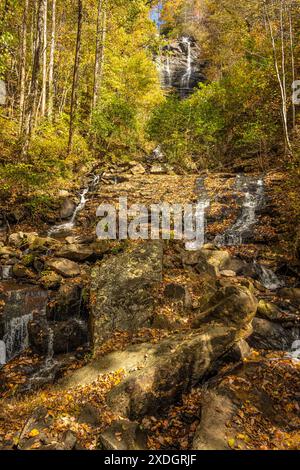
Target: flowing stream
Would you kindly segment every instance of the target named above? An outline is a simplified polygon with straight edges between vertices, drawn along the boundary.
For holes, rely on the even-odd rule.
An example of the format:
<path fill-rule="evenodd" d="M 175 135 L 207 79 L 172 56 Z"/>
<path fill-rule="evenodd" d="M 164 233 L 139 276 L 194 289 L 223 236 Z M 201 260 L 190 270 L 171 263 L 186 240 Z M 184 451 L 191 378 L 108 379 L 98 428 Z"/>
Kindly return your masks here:
<path fill-rule="evenodd" d="M 64 223 L 57 225 L 53 227 L 48 231 L 48 235 L 50 236 L 70 231 L 75 227 L 77 215 L 84 209 L 86 204 L 88 200 L 88 195 L 91 191 L 97 187 L 100 181 L 100 175 L 95 175 L 91 183 L 87 187 L 83 189 L 80 195 L 80 202 L 76 207 L 73 213 L 69 222 Z"/>
<path fill-rule="evenodd" d="M 256 178 L 240 175 L 238 175 L 236 182 L 236 189 L 238 193 L 243 193 L 243 201 L 241 214 L 234 225 L 227 230 L 223 234 L 219 235 L 215 238 L 215 243 L 219 246 L 239 246 L 243 244 L 249 234 L 249 232 L 253 227 L 257 221 L 257 213 L 258 209 L 262 208 L 265 203 L 264 188 L 264 183 L 262 178 Z"/>
<path fill-rule="evenodd" d="M 182 39 L 182 43 L 186 45 L 187 49 L 187 58 L 186 71 L 182 78 L 181 82 L 182 94 L 184 94 L 188 91 L 190 91 L 190 83 L 192 72 L 192 65 L 191 46 L 191 42 L 189 38 L 187 37 L 183 37 Z"/>

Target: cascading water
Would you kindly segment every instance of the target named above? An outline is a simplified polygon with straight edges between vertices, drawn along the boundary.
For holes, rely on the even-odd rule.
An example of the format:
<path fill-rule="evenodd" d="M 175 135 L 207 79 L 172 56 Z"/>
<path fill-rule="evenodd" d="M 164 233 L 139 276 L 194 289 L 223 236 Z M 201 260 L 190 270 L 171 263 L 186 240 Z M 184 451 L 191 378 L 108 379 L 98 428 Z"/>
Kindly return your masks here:
<path fill-rule="evenodd" d="M 87 196 L 92 189 L 96 188 L 99 183 L 100 179 L 100 175 L 95 175 L 91 183 L 88 187 L 84 188 L 80 195 L 80 201 L 78 205 L 77 205 L 69 222 L 57 225 L 53 227 L 48 231 L 48 235 L 50 236 L 61 233 L 71 231 L 74 227 L 76 222 L 77 214 L 83 210 L 88 200 Z"/>
<path fill-rule="evenodd" d="M 193 227 L 192 230 L 193 233 L 197 232 L 197 239 L 193 241 L 189 241 L 185 244 L 186 250 L 191 251 L 196 251 L 202 248 L 205 242 L 205 211 L 210 206 L 210 202 L 205 186 L 203 178 L 199 178 L 196 182 L 196 187 L 195 191 L 198 196 L 198 200 L 195 215 L 196 223 L 196 227 Z"/>
<path fill-rule="evenodd" d="M 5 355 L 5 360 L 4 364 L 12 359 L 23 351 L 28 348 L 29 344 L 28 327 L 29 322 L 33 319 L 33 314 L 29 314 L 14 318 L 13 318 L 7 323 L 5 328 L 6 332 L 3 339 L 3 342 L 5 346 L 5 351 L 2 355 L 2 359 Z"/>
<path fill-rule="evenodd" d="M 264 184 L 263 179 L 259 178 L 260 179 L 238 175 L 236 183 L 236 188 L 238 192 L 244 193 L 244 200 L 242 208 L 242 212 L 236 223 L 221 235 L 218 235 L 215 239 L 215 243 L 219 246 L 238 246 L 243 244 L 247 235 L 256 222 L 256 211 L 264 205 Z"/>
<path fill-rule="evenodd" d="M 186 71 L 182 78 L 181 83 L 182 94 L 186 94 L 186 92 L 190 90 L 190 83 L 192 72 L 192 63 L 191 46 L 191 42 L 189 38 L 187 37 L 183 37 L 181 42 L 187 46 L 187 60 Z"/>
<path fill-rule="evenodd" d="M 267 268 L 264 266 L 255 262 L 254 264 L 260 283 L 266 288 L 270 290 L 276 290 L 283 286 L 284 284 L 276 275 L 271 269 Z"/>

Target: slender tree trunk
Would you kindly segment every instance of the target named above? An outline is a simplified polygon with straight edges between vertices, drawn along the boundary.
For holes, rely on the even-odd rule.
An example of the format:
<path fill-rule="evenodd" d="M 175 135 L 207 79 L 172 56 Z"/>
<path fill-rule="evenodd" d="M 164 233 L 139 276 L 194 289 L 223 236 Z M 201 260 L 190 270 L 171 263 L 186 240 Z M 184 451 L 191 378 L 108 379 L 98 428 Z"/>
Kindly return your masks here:
<path fill-rule="evenodd" d="M 281 110 L 283 125 L 284 136 L 287 149 L 290 153 L 292 150 L 291 145 L 288 128 L 287 113 L 287 103 L 284 82 L 281 76 L 277 56 L 277 51 L 274 33 L 272 23 L 268 11 L 266 2 L 264 2 L 265 16 L 267 23 L 270 35 L 272 46 L 274 60 L 274 64 L 276 75 L 278 81 L 281 97 L 281 102 L 282 106 Z"/>
<path fill-rule="evenodd" d="M 35 118 L 38 101 L 39 77 L 40 70 L 41 66 L 41 61 L 43 42 L 43 29 L 44 7 L 44 0 L 39 0 L 38 5 L 37 15 L 36 34 L 34 55 L 33 60 L 31 81 L 27 107 L 25 115 L 23 132 L 24 136 L 24 140 L 22 152 L 22 156 L 26 155 L 32 134 L 33 130 L 34 118 Z"/>
<path fill-rule="evenodd" d="M 290 45 L 291 58 L 292 78 L 292 82 L 294 83 L 296 79 L 295 66 L 294 42 L 294 37 L 293 24 L 292 15 L 291 8 L 292 10 L 292 5 L 290 4 L 288 8 L 289 8 L 288 14 L 289 18 L 289 25 Z M 296 103 L 292 102 L 292 113 L 293 129 L 295 128 L 296 124 L 296 111 L 295 104 Z"/>
<path fill-rule="evenodd" d="M 55 55 L 56 37 L 56 0 L 52 0 L 52 16 L 51 39 L 50 56 L 49 67 L 49 90 L 48 113 L 49 120 L 53 120 L 54 95 L 54 59 Z"/>
<path fill-rule="evenodd" d="M 96 40 L 95 58 L 94 75 L 94 83 L 92 103 L 91 109 L 92 113 L 95 109 L 98 101 L 99 89 L 102 73 L 103 68 L 104 54 L 106 26 L 105 0 L 99 0 L 98 7 L 97 25 Z"/>
<path fill-rule="evenodd" d="M 83 7 L 82 0 L 78 0 L 78 18 L 77 35 L 75 56 L 73 76 L 72 90 L 71 99 L 70 124 L 69 132 L 68 153 L 70 153 L 72 149 L 73 140 L 77 110 L 78 100 L 78 93 L 79 73 L 81 53 L 81 37 L 82 33 L 83 13 Z"/>
<path fill-rule="evenodd" d="M 47 0 L 43 0 L 44 5 L 43 8 L 43 14 L 44 12 L 43 21 L 43 56 L 42 79 L 42 85 L 41 106 L 41 116 L 44 117 L 46 113 L 47 90 L 47 20 L 48 6 L 48 2 Z"/>
<path fill-rule="evenodd" d="M 19 118 L 20 132 L 21 132 L 23 124 L 24 114 L 25 95 L 26 91 L 26 66 L 27 44 L 27 24 L 28 14 L 29 0 L 25 0 L 23 15 L 22 22 L 23 20 L 22 29 L 21 49 L 20 66 L 20 104 L 19 102 L 20 110 Z"/>

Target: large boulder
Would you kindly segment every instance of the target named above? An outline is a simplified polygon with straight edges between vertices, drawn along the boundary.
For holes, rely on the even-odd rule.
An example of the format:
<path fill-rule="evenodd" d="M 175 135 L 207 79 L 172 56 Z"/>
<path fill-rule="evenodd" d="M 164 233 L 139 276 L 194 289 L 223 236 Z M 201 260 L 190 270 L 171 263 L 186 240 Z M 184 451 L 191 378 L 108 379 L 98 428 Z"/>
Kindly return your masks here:
<path fill-rule="evenodd" d="M 225 270 L 230 262 L 230 256 L 227 251 L 219 250 L 210 250 L 202 249 L 199 253 L 199 258 L 197 266 L 196 265 L 196 270 L 200 273 L 206 272 L 213 275 L 218 275 L 220 271 Z"/>
<path fill-rule="evenodd" d="M 107 259 L 92 270 L 91 298 L 91 311 L 94 346 L 99 346 L 117 330 L 128 331 L 135 331 L 144 326 L 149 326 L 153 315 L 154 300 L 151 294 L 151 290 L 155 284 L 162 280 L 162 243 L 151 242 L 141 244 L 129 251 Z"/>
<path fill-rule="evenodd" d="M 276 323 L 263 319 L 259 318 L 255 318 L 252 324 L 253 328 L 253 332 L 247 341 L 250 345 L 252 347 L 259 350 L 276 350 L 274 351 L 291 350 L 295 338 L 293 329 L 285 329 L 280 325 Z"/>
<path fill-rule="evenodd" d="M 56 254 L 58 257 L 67 259 L 72 261 L 81 262 L 85 261 L 93 255 L 93 249 L 86 245 L 73 244 L 70 244 L 63 246 Z"/>
<path fill-rule="evenodd" d="M 197 328 L 204 322 L 213 321 L 211 320 L 221 321 L 227 324 L 240 324 L 242 318 L 245 322 L 249 323 L 256 313 L 258 304 L 257 300 L 251 292 L 246 287 L 240 286 L 228 286 L 220 289 L 211 297 L 206 307 L 206 310 L 198 312 L 193 322 L 193 327 Z"/>
<path fill-rule="evenodd" d="M 82 285 L 79 283 L 75 283 L 71 281 L 66 281 L 63 285 L 62 284 L 57 292 L 53 293 L 47 306 L 47 316 L 48 320 L 53 321 L 64 321 L 70 319 L 68 318 L 80 317 L 82 312 L 84 303 L 83 298 Z"/>
<path fill-rule="evenodd" d="M 258 305 L 257 316 L 264 319 L 268 320 L 272 322 L 284 324 L 300 324 L 300 317 L 292 313 L 288 313 L 283 311 L 276 305 L 272 303 L 262 299 L 260 300 Z"/>
<path fill-rule="evenodd" d="M 174 403 L 182 394 L 187 392 L 201 380 L 209 371 L 217 360 L 227 352 L 238 341 L 248 334 L 245 318 L 241 317 L 239 326 L 231 327 L 221 323 L 211 323 L 194 332 L 177 334 L 165 340 L 155 347 L 149 353 L 146 360 L 140 366 L 137 371 L 125 378 L 123 382 L 111 391 L 108 395 L 108 403 L 114 412 L 133 420 L 139 419 L 148 414 L 152 415 L 163 410 L 170 404 Z"/>
<path fill-rule="evenodd" d="M 60 218 L 64 220 L 67 219 L 69 219 L 73 214 L 75 210 L 76 206 L 75 202 L 71 199 L 70 198 L 66 198 L 62 203 L 60 210 Z"/>
<path fill-rule="evenodd" d="M 46 266 L 60 275 L 67 278 L 72 278 L 77 276 L 81 273 L 80 268 L 78 264 L 72 261 L 68 260 L 64 258 L 59 258 L 55 259 L 49 260 L 46 262 Z"/>
<path fill-rule="evenodd" d="M 134 423 L 127 420 L 120 420 L 112 423 L 110 427 L 105 430 L 100 436 L 99 448 L 102 450 L 129 451 L 138 451 L 147 449 L 147 436 L 145 432 L 140 427 L 137 423 Z"/>

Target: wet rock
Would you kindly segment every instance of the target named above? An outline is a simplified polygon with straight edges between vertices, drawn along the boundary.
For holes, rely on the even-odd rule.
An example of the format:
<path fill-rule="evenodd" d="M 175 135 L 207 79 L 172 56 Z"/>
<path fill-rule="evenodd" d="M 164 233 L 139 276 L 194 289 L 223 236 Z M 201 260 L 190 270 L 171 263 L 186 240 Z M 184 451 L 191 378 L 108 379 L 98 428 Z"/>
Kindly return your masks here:
<path fill-rule="evenodd" d="M 258 306 L 257 316 L 264 319 L 278 323 L 293 323 L 300 322 L 300 318 L 293 314 L 281 311 L 278 306 L 270 302 L 264 300 L 260 300 Z"/>
<path fill-rule="evenodd" d="M 73 214 L 76 207 L 76 206 L 75 202 L 71 199 L 70 198 L 66 198 L 62 203 L 60 210 L 60 218 L 63 220 L 69 219 Z"/>
<path fill-rule="evenodd" d="M 83 303 L 82 287 L 81 284 L 76 284 L 67 282 L 61 285 L 57 293 L 52 294 L 50 301 L 47 306 L 47 317 L 49 321 L 64 321 L 70 319 L 68 318 L 80 317 L 81 313 L 82 313 Z"/>
<path fill-rule="evenodd" d="M 155 315 L 152 326 L 152 328 L 160 330 L 167 330 L 172 331 L 179 330 L 187 326 L 187 319 L 184 319 L 182 316 L 174 315 L 171 317 L 163 313 L 162 313 Z"/>
<path fill-rule="evenodd" d="M 56 259 L 50 260 L 46 262 L 46 266 L 64 277 L 69 278 L 75 277 L 79 275 L 80 273 L 80 268 L 78 264 L 72 261 L 68 260 L 64 258 L 58 258 L 60 259 Z"/>
<path fill-rule="evenodd" d="M 162 280 L 162 260 L 163 256 L 161 243 L 149 242 L 140 245 L 132 250 L 107 259 L 92 271 L 91 304 L 92 328 L 94 335 L 94 345 L 99 346 L 117 330 L 126 331 L 135 331 L 139 328 L 149 325 L 153 316 L 154 306 L 154 299 L 151 293 L 151 289 Z"/>
<path fill-rule="evenodd" d="M 65 322 L 53 323 L 48 323 L 45 317 L 31 321 L 28 326 L 29 338 L 30 344 L 34 351 L 43 355 L 47 355 L 49 351 L 49 341 L 53 334 L 53 350 L 54 354 L 62 354 L 74 351 L 80 346 L 84 345 L 88 341 L 87 325 L 83 322 L 76 319 L 71 319 Z"/>
<path fill-rule="evenodd" d="M 252 323 L 253 329 L 253 334 L 249 337 L 247 341 L 251 347 L 256 349 L 273 350 L 279 351 L 282 350 L 290 350 L 294 339 L 293 331 L 285 328 L 278 324 L 264 319 L 259 318 L 255 318 Z"/>
<path fill-rule="evenodd" d="M 220 289 L 212 296 L 208 303 L 207 308 L 204 312 L 199 312 L 193 322 L 193 327 L 196 328 L 204 322 L 214 320 L 220 320 L 230 324 L 239 324 L 242 318 L 248 323 L 255 315 L 257 311 L 257 307 L 258 303 L 257 300 L 247 288 L 239 286 L 228 286 Z"/>
<path fill-rule="evenodd" d="M 103 450 L 125 451 L 126 450 L 134 451 L 147 450 L 147 436 L 146 432 L 142 430 L 140 426 L 136 423 L 125 420 L 120 420 L 112 423 L 112 425 L 101 434 L 99 440 L 99 448 Z"/>
<path fill-rule="evenodd" d="M 89 246 L 83 245 L 74 244 L 70 244 L 63 247 L 57 252 L 56 251 L 56 256 L 67 259 L 73 261 L 82 262 L 86 260 L 92 256 L 93 254 L 93 248 L 92 250 Z"/>

